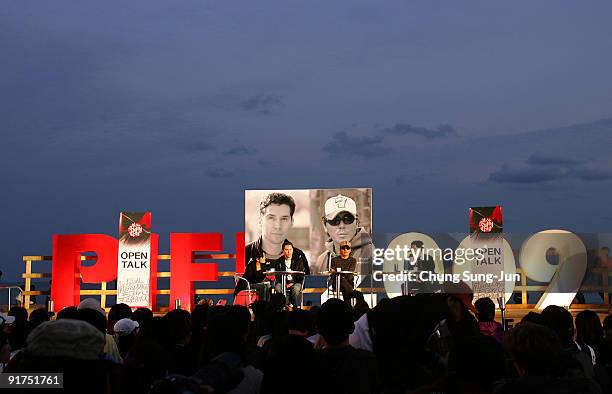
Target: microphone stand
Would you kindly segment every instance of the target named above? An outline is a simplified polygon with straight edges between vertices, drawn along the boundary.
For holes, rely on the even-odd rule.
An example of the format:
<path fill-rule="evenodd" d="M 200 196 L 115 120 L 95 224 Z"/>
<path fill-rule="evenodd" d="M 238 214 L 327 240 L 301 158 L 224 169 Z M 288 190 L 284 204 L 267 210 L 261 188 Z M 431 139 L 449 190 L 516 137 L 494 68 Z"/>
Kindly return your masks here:
<path fill-rule="evenodd" d="M 499 307 L 501 312 L 502 325 L 504 332 L 507 331 L 507 324 L 505 311 L 506 311 L 505 299 L 505 295 L 497 298 Z"/>

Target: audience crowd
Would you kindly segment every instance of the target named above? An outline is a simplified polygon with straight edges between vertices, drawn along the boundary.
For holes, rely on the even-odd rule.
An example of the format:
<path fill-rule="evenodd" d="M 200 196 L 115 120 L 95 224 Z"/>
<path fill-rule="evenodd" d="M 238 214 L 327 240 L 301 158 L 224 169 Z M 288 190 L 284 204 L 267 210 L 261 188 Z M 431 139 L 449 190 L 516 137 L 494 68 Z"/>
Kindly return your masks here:
<path fill-rule="evenodd" d="M 30 311 L 15 306 L 0 316 L 0 364 L 6 373 L 41 373 L 60 372 L 64 374 L 64 392 L 87 393 L 369 393 L 612 393 L 612 316 L 606 317 L 602 324 L 598 315 L 588 310 L 578 313 L 575 320 L 567 309 L 551 305 L 539 313 L 531 312 L 507 331 L 495 320 L 495 304 L 487 297 L 472 303 L 471 297 L 448 294 L 423 294 L 381 300 L 375 308 L 369 309 L 361 294 L 355 291 L 353 305 L 338 299 L 330 299 L 318 308 L 287 310 L 284 295 L 275 295 L 268 301 L 255 302 L 250 308 L 236 305 L 223 306 L 201 301 L 191 312 L 176 308 L 159 317 L 144 307 L 133 310 L 125 304 L 114 305 L 107 313 L 94 298 L 84 299 L 79 306 L 62 309 L 53 320 L 44 308 Z"/>

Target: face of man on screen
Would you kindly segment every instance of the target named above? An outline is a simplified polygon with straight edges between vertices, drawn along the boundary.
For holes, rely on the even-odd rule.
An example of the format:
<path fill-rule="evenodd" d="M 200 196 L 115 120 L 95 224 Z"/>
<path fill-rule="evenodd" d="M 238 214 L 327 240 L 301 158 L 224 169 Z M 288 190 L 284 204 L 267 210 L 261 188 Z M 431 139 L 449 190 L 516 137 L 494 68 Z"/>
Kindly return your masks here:
<path fill-rule="evenodd" d="M 280 205 L 276 204 L 272 204 L 266 207 L 260 219 L 261 225 L 262 238 L 267 242 L 274 244 L 282 244 L 286 238 L 287 234 L 293 223 L 289 206 L 284 204 Z"/>
<path fill-rule="evenodd" d="M 358 223 L 354 215 L 349 212 L 343 211 L 330 220 L 326 220 L 325 227 L 328 233 L 334 242 L 339 244 L 340 242 L 347 241 L 351 241 L 357 230 Z"/>

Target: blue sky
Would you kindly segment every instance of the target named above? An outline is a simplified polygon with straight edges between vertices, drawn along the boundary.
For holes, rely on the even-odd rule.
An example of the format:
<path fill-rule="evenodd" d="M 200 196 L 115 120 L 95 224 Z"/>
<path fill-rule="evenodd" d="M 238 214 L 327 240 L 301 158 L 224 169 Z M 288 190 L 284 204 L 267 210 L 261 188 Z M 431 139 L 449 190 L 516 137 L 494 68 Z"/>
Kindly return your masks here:
<path fill-rule="evenodd" d="M 0 12 L 0 133 L 0 170 L 2 207 L 0 265 L 8 280 L 22 272 L 22 254 L 50 254 L 52 233 L 116 233 L 120 210 L 152 210 L 154 227 L 162 236 L 161 250 L 166 252 L 169 231 L 223 232 L 230 251 L 234 232 L 242 229 L 244 188 L 373 187 L 375 231 L 467 231 L 467 207 L 502 203 L 508 232 L 530 232 L 557 227 L 584 232 L 610 232 L 612 183 L 612 35 L 610 2 L 520 1 L 510 3 L 421 1 L 411 2 L 298 2 L 108 1 L 52 2 L 21 1 L 4 4 Z"/>

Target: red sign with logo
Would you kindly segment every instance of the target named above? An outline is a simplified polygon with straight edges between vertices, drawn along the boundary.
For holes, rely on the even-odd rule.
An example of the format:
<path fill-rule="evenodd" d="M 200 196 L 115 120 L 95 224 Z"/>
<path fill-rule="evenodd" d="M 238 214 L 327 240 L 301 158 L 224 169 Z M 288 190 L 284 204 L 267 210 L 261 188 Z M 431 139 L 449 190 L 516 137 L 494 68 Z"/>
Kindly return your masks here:
<path fill-rule="evenodd" d="M 80 283 L 97 283 L 113 281 L 117 278 L 118 256 L 118 239 L 104 234 L 82 234 L 78 235 L 53 235 L 52 277 L 51 296 L 57 310 L 80 304 Z M 170 233 L 170 252 L 171 256 L 170 267 L 170 305 L 174 305 L 175 300 L 180 299 L 181 304 L 186 310 L 191 310 L 195 281 L 218 281 L 218 263 L 194 263 L 194 252 L 219 252 L 223 250 L 223 235 L 219 233 Z M 150 289 L 153 309 L 155 306 L 155 295 L 157 284 L 157 269 L 159 236 L 151 233 L 151 264 Z M 244 233 L 236 233 L 236 273 L 244 272 Z M 81 255 L 86 252 L 94 252 L 98 258 L 94 266 L 81 266 Z"/>

